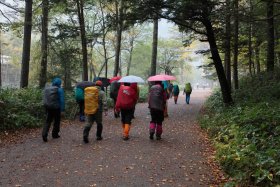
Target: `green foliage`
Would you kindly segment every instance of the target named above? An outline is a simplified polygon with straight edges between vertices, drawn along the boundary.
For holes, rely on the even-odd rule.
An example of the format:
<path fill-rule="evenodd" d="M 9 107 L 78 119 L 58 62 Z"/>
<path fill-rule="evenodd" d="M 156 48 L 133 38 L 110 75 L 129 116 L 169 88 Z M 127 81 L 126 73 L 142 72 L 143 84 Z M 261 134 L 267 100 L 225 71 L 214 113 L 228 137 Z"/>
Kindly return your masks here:
<path fill-rule="evenodd" d="M 45 112 L 42 101 L 42 90 L 35 88 L 30 88 L 26 89 L 0 89 L 0 101 L 4 101 L 4 105 L 0 106 L 1 111 L 0 116 L 0 132 L 6 130 L 11 130 L 23 128 L 32 128 L 41 127 L 44 122 L 46 117 Z M 74 96 L 73 92 L 65 91 L 65 104 L 66 108 L 65 110 L 66 118 L 70 118 L 71 113 L 73 109 L 77 106 Z"/>
<path fill-rule="evenodd" d="M 148 92 L 149 88 L 148 85 L 140 85 L 139 88 L 140 89 L 139 98 L 138 102 L 146 102 L 147 100 Z"/>
<path fill-rule="evenodd" d="M 235 105 L 226 108 L 222 104 L 222 100 L 220 92 L 216 91 L 208 100 L 206 104 L 206 111 L 204 115 L 201 119 L 201 123 L 202 127 L 206 128 L 213 139 L 217 149 L 217 158 L 220 162 L 224 170 L 234 179 L 236 184 L 263 186 L 274 186 L 280 183 L 280 160 L 279 156 L 280 150 L 280 101 L 279 78 L 268 75 L 263 75 L 259 77 L 243 79 L 240 85 L 241 89 L 236 91 L 234 94 Z"/>
<path fill-rule="evenodd" d="M 42 99 L 41 90 L 31 88 L 29 89 L 0 89 L 0 100 L 4 102 L 4 104 L 1 109 L 0 118 L 1 128 L 0 126 L 0 131 L 10 129 L 22 128 L 27 127 L 37 127 L 41 125 L 42 116 L 44 115 L 44 111 L 42 105 Z"/>

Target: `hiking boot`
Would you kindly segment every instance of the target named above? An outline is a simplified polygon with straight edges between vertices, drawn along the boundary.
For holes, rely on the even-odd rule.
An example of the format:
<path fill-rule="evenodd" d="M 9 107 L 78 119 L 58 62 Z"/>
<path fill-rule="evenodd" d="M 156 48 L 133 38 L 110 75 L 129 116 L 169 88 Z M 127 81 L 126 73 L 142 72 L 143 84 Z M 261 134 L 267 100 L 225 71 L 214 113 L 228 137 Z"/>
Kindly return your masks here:
<path fill-rule="evenodd" d="M 96 140 L 99 141 L 103 139 L 103 137 L 96 137 Z"/>
<path fill-rule="evenodd" d="M 156 136 L 156 140 L 161 140 L 161 136 Z"/>
<path fill-rule="evenodd" d="M 48 140 L 46 136 L 42 136 L 43 141 L 45 142 L 49 141 Z"/>
<path fill-rule="evenodd" d="M 124 135 L 123 140 L 128 141 L 126 140 L 130 140 L 129 139 L 128 135 L 126 138 Z"/>
<path fill-rule="evenodd" d="M 87 137 L 83 137 L 84 144 L 85 142 L 86 144 L 90 142 L 89 141 Z"/>
<path fill-rule="evenodd" d="M 60 138 L 60 135 L 56 134 L 58 135 L 53 135 L 51 136 L 55 139 Z"/>
<path fill-rule="evenodd" d="M 151 141 L 152 140 L 154 139 L 154 134 L 152 133 L 151 132 L 149 137 Z"/>

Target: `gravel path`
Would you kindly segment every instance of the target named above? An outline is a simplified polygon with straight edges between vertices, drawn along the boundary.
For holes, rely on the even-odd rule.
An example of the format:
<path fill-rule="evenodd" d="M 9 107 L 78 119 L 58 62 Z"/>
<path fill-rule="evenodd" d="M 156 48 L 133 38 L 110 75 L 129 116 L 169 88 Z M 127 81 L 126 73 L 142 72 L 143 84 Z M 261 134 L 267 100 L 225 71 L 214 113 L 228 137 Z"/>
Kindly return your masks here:
<path fill-rule="evenodd" d="M 220 180 L 223 176 L 216 164 L 212 161 L 213 149 L 204 133 L 198 126 L 196 119 L 204 101 L 210 92 L 206 90 L 194 90 L 191 98 L 190 105 L 186 105 L 184 101 L 184 97 L 180 95 L 177 106 L 174 104 L 173 99 L 169 99 L 169 117 L 164 120 L 163 127 L 163 131 L 162 140 L 149 140 L 148 129 L 150 118 L 147 103 L 137 105 L 136 110 L 136 117 L 133 121 L 129 141 L 124 141 L 121 139 L 122 133 L 122 128 L 120 124 L 120 119 L 115 119 L 111 110 L 108 116 L 103 118 L 104 120 L 103 141 L 95 141 L 96 125 L 90 130 L 89 144 L 83 144 L 82 139 L 83 123 L 76 121 L 69 124 L 62 125 L 61 132 L 61 138 L 52 140 L 49 136 L 49 142 L 44 143 L 41 138 L 41 129 L 19 135 L 19 141 L 8 143 L 2 140 L 0 146 L 0 186 L 48 186 L 52 187 L 105 186 L 119 186 L 123 187 L 130 186 L 191 186 L 195 187 L 200 186 L 217 186 Z"/>

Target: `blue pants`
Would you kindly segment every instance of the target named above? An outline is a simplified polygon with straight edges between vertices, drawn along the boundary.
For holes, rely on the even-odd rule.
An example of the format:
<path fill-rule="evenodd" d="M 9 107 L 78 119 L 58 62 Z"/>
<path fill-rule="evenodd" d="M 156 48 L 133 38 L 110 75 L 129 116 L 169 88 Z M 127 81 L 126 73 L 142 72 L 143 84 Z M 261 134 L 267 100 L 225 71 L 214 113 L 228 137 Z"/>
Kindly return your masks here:
<path fill-rule="evenodd" d="M 189 104 L 190 100 L 190 94 L 186 94 L 186 103 Z"/>

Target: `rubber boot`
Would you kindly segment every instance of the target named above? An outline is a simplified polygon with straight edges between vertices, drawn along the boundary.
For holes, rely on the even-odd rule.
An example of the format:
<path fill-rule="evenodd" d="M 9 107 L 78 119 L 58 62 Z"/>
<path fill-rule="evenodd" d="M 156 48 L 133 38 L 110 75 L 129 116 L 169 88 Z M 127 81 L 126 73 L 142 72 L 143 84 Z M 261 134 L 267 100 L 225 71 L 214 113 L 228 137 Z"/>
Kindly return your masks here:
<path fill-rule="evenodd" d="M 156 124 L 152 122 L 150 122 L 150 126 L 149 129 L 150 135 L 149 137 L 152 141 L 154 138 Z"/>
<path fill-rule="evenodd" d="M 124 140 L 128 140 L 129 138 L 130 125 L 129 124 L 125 124 L 125 125 L 123 133 L 123 138 Z"/>
<path fill-rule="evenodd" d="M 158 123 L 156 127 L 156 139 L 159 140 L 161 139 L 162 131 L 163 133 L 162 127 L 162 123 Z"/>

